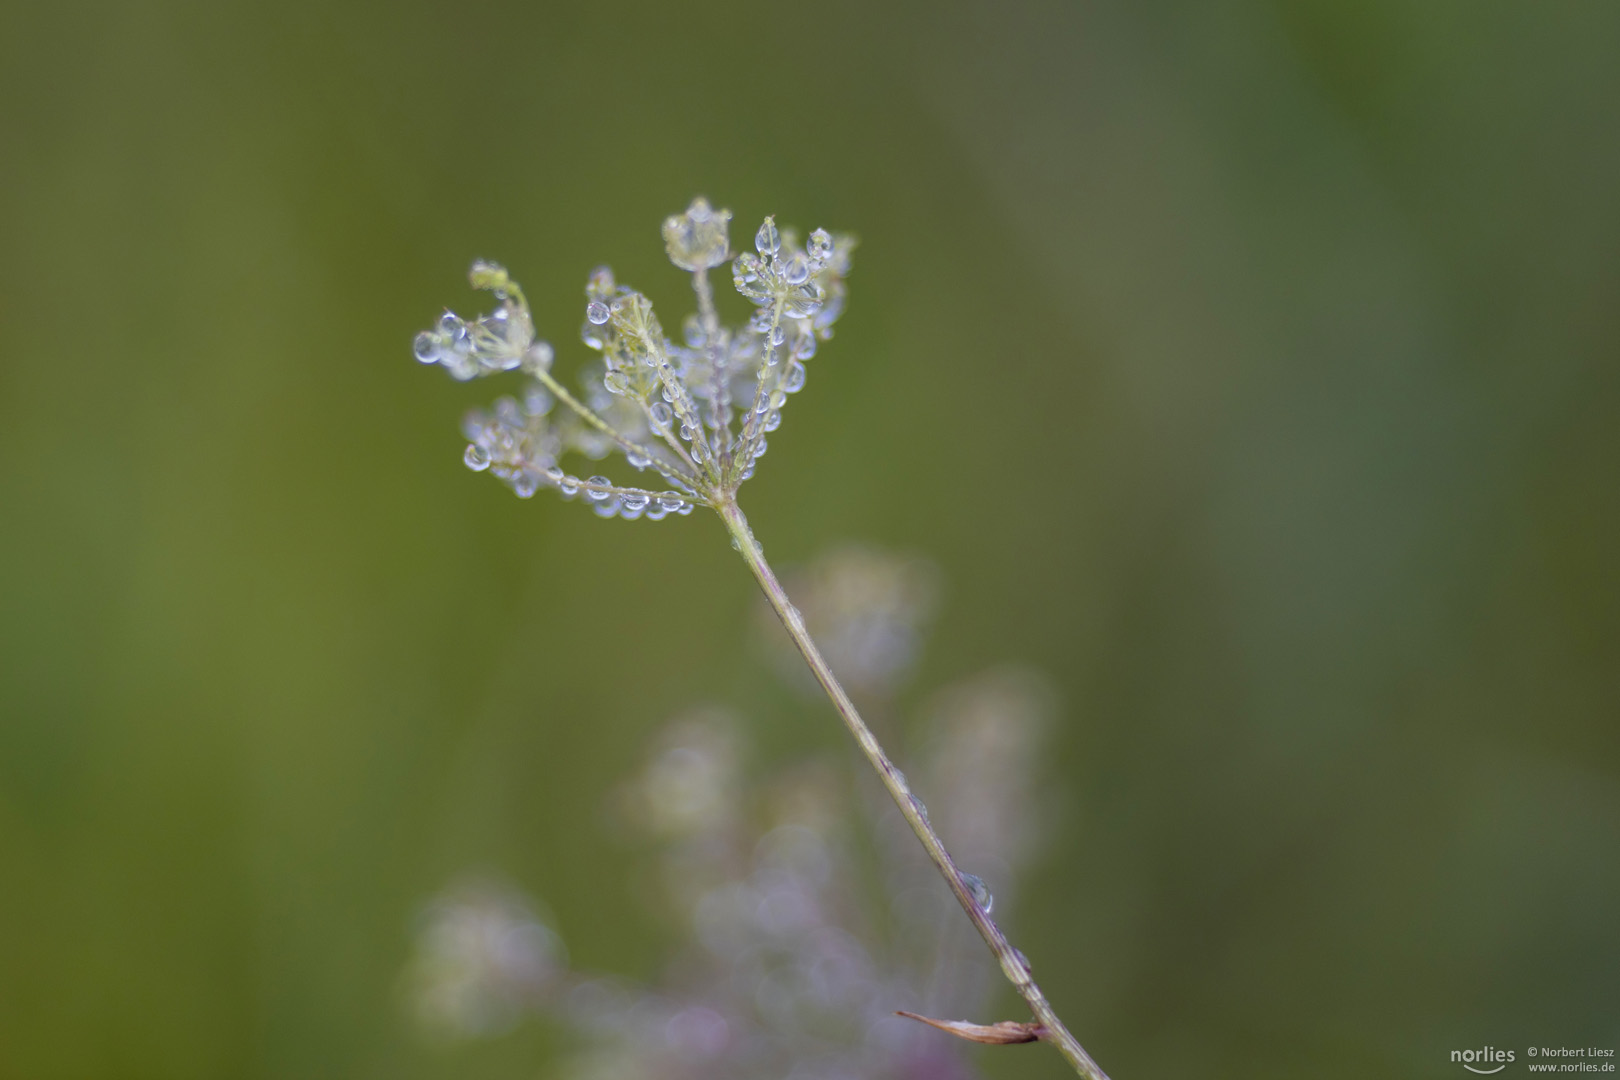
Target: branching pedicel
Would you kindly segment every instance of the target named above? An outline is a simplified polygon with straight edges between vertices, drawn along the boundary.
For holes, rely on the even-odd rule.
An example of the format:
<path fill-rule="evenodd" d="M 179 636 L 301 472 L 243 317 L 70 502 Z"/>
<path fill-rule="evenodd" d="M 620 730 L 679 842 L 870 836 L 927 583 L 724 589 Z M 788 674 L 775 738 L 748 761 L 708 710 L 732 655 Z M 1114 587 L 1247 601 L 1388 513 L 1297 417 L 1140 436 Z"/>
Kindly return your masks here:
<path fill-rule="evenodd" d="M 549 486 L 568 498 L 583 495 L 599 516 L 656 520 L 706 505 L 718 513 L 780 619 L 907 822 L 1036 1019 L 1020 1030 L 1054 1046 L 1089 1080 L 1107 1079 L 1058 1018 L 1031 976 L 1029 962 L 991 919 L 985 883 L 958 870 L 902 773 L 893 765 L 831 670 L 763 555 L 735 498 L 767 448 L 767 434 L 779 426 L 788 397 L 805 386 L 806 365 L 841 313 L 854 238 L 816 229 L 802 248 L 768 216 L 753 237 L 756 252 L 732 256 L 727 232 L 731 214 L 699 199 L 662 226 L 666 249 L 673 264 L 691 273 L 698 311 L 683 321 L 683 345 L 667 338 L 649 300 L 600 267 L 588 280 L 583 341 L 603 356 L 582 375 L 583 397 L 573 395 L 552 375 L 553 348 L 538 339 L 524 294 L 500 265 L 476 262 L 469 276 L 474 287 L 495 293 L 497 309 L 470 322 L 448 312 L 413 344 L 418 361 L 444 366 L 458 381 L 518 369 L 530 378 L 523 400 L 500 398 L 490 414 L 472 414 L 465 424 L 467 466 L 499 476 L 524 499 Z M 656 489 L 620 485 L 599 474 L 581 480 L 559 464 L 569 451 L 597 461 L 616 450 L 638 471 L 654 471 L 669 486 Z M 739 329 L 721 326 L 707 273 L 731 259 L 734 288 L 756 306 L 752 318 Z M 970 1027 L 945 1028 L 972 1038 Z"/>

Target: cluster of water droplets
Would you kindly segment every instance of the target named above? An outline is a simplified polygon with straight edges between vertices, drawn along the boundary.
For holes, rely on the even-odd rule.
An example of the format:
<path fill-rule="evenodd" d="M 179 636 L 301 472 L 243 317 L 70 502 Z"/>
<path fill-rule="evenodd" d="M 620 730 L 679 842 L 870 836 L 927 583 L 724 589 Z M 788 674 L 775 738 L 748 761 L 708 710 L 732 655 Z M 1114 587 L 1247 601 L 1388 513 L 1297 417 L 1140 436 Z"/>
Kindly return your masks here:
<path fill-rule="evenodd" d="M 530 498 L 546 481 L 546 474 L 562 451 L 562 439 L 548 419 L 553 399 L 537 382 L 520 401 L 511 397 L 499 397 L 490 411 L 476 410 L 468 413 L 463 422 L 463 435 L 469 440 L 464 452 L 464 463 L 473 471 L 487 471 L 509 485 L 519 497 Z"/>
<path fill-rule="evenodd" d="M 543 487 L 553 488 L 566 498 L 583 498 L 599 516 L 658 521 L 671 514 L 689 515 L 695 505 L 690 493 L 678 491 L 651 491 L 618 487 L 601 475 L 585 479 L 569 474 L 556 463 L 567 448 L 589 456 L 602 457 L 599 433 L 567 416 L 554 423 L 554 398 L 541 383 L 533 382 L 522 400 L 510 397 L 498 398 L 492 409 L 468 412 L 463 424 L 463 435 L 468 439 L 463 462 L 474 471 L 491 473 L 511 487 L 520 498 L 530 498 Z"/>
<path fill-rule="evenodd" d="M 628 424 L 613 423 L 614 430 L 631 437 L 650 436 L 645 452 L 627 452 L 645 460 L 631 460 L 639 468 L 660 464 L 666 472 L 686 466 L 698 472 L 712 454 L 696 407 L 670 355 L 668 341 L 647 297 L 616 281 L 610 267 L 595 269 L 587 283 L 585 316 L 580 337 L 586 345 L 602 354 L 602 368 L 588 368 L 582 375 L 588 397 L 595 397 L 598 389 L 621 400 Z"/>
<path fill-rule="evenodd" d="M 417 335 L 413 352 L 422 363 L 439 364 L 459 380 L 520 369 L 535 381 L 521 401 L 507 398 L 469 420 L 465 461 L 470 468 L 497 476 L 526 498 L 545 485 L 584 499 L 602 516 L 657 519 L 728 494 L 752 475 L 789 397 L 805 387 L 807 366 L 843 309 L 853 239 L 816 229 L 804 245 L 768 217 L 755 234 L 755 252 L 733 257 L 727 233 L 732 214 L 700 198 L 662 224 L 666 250 L 673 264 L 691 273 L 699 311 L 683 320 L 679 341 L 667 336 L 647 296 L 617 281 L 607 266 L 594 271 L 587 283 L 580 338 L 600 359 L 579 372 L 577 396 L 552 378 L 552 346 L 536 340 L 532 317 L 521 290 L 496 264 L 479 262 L 471 269 L 472 284 L 496 294 L 496 310 L 469 321 L 449 311 L 432 327 Z M 673 491 L 655 491 L 618 486 L 601 477 L 582 480 L 565 472 L 558 461 L 569 452 L 597 460 L 618 452 L 634 469 L 659 473 Z M 719 318 L 707 274 L 732 259 L 732 283 L 756 308 L 742 326 L 726 327 Z"/>
<path fill-rule="evenodd" d="M 600 518 L 619 517 L 629 521 L 644 518 L 651 521 L 661 520 L 672 514 L 684 516 L 691 513 L 695 505 L 690 497 L 675 491 L 652 492 L 635 489 L 617 489 L 605 477 L 595 476 L 585 480 L 561 474 L 561 470 L 554 470 L 552 476 L 554 483 L 566 498 L 580 493 Z"/>
<path fill-rule="evenodd" d="M 412 350 L 419 363 L 441 365 L 455 378 L 462 381 L 521 368 L 532 372 L 550 369 L 554 352 L 548 343 L 536 340 L 532 319 L 519 291 L 507 280 L 505 270 L 494 264 L 479 261 L 471 268 L 470 279 L 494 290 L 499 304 L 493 312 L 469 321 L 447 310 L 432 328 L 416 334 Z"/>
<path fill-rule="evenodd" d="M 819 342 L 829 339 L 844 307 L 846 277 L 854 244 L 853 237 L 832 235 L 824 229 L 815 230 L 801 249 L 792 230 L 780 230 L 771 216 L 766 218 L 754 235 L 755 252 L 739 254 L 732 264 L 734 288 L 757 307 L 745 330 L 752 336 L 759 361 L 752 369 L 748 394 L 737 399 L 750 401 L 739 438 L 744 480 L 751 474 L 753 462 L 767 450 L 765 435 L 781 425 L 781 411 L 790 395 L 803 389 L 807 375 L 805 363 L 816 354 Z"/>

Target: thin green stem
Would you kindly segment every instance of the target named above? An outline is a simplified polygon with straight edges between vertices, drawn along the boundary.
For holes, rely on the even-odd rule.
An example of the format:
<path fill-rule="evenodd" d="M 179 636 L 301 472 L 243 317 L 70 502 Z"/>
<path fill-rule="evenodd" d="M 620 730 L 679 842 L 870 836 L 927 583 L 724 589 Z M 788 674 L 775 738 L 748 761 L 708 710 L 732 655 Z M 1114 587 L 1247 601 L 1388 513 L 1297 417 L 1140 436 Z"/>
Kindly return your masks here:
<path fill-rule="evenodd" d="M 868 727 L 808 633 L 803 620 L 770 567 L 743 514 L 731 496 L 713 504 L 777 615 L 906 821 L 1000 965 L 1005 976 L 1024 999 L 1044 1029 L 1040 1039 L 1052 1043 L 1081 1076 L 1089 1080 L 1109 1080 L 1105 1074 L 1063 1024 L 1031 976 L 1028 959 L 1010 944 L 1004 933 L 972 897 L 951 855 L 929 822 L 921 801 L 911 792 L 903 774 L 892 764 L 873 732 Z"/>

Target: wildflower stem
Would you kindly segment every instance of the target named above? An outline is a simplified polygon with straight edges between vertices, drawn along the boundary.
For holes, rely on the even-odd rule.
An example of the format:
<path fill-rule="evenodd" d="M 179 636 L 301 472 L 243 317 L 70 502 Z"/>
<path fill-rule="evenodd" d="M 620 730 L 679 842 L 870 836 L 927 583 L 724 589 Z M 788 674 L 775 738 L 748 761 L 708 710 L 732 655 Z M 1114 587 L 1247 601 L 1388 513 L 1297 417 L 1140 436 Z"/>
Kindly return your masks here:
<path fill-rule="evenodd" d="M 1052 1043 L 1085 1080 L 1109 1080 L 1055 1013 L 1031 975 L 1028 961 L 1010 944 L 1002 930 L 974 900 L 944 843 L 930 824 L 920 801 L 912 794 L 903 775 L 897 770 L 826 662 L 768 563 L 735 499 L 728 495 L 713 503 L 771 605 L 901 813 L 1009 979 L 1044 1029 L 1039 1038 Z"/>

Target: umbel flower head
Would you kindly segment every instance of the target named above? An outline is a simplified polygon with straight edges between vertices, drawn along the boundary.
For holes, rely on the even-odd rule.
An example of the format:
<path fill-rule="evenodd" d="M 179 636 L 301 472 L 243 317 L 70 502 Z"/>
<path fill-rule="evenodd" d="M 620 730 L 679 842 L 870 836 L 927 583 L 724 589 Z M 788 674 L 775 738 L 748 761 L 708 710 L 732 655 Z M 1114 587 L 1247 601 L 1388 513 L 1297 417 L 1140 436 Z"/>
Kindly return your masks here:
<path fill-rule="evenodd" d="M 754 234 L 754 251 L 734 256 L 729 243 L 730 210 L 715 210 L 702 197 L 663 223 L 663 238 L 671 262 L 691 274 L 697 309 L 682 320 L 679 342 L 668 337 L 649 300 L 601 266 L 587 280 L 581 340 L 601 356 L 579 372 L 577 395 L 552 375 L 554 349 L 536 336 L 533 316 L 520 287 L 496 263 L 476 262 L 469 273 L 472 286 L 495 294 L 497 308 L 470 321 L 449 311 L 415 339 L 414 354 L 421 363 L 442 365 L 458 381 L 516 370 L 525 378 L 524 390 L 466 418 L 465 463 L 502 479 L 523 499 L 548 486 L 568 498 L 583 497 L 600 516 L 658 520 L 672 513 L 687 514 L 699 503 L 718 507 L 731 501 L 767 449 L 767 434 L 779 426 L 787 399 L 806 385 L 806 365 L 843 311 L 853 238 L 816 229 L 803 246 L 769 216 Z M 564 468 L 568 454 L 598 462 L 616 452 L 636 471 L 653 471 L 665 482 L 658 489 L 623 485 L 599 474 L 583 479 Z M 732 260 L 733 287 L 755 306 L 751 318 L 736 328 L 721 325 L 707 272 Z"/>

